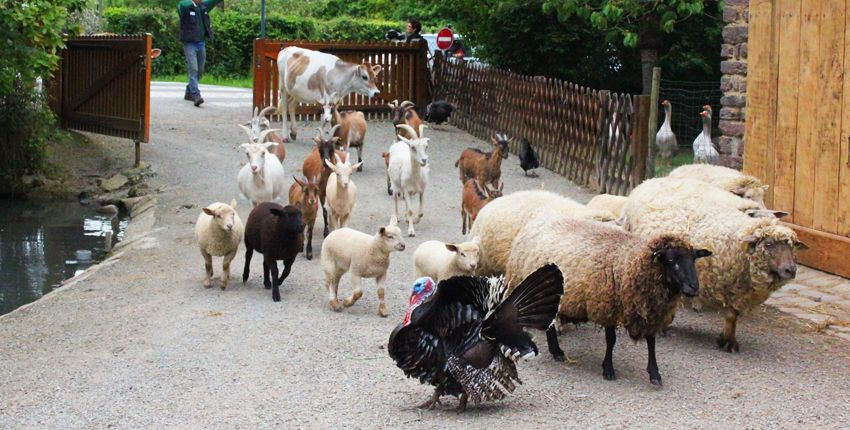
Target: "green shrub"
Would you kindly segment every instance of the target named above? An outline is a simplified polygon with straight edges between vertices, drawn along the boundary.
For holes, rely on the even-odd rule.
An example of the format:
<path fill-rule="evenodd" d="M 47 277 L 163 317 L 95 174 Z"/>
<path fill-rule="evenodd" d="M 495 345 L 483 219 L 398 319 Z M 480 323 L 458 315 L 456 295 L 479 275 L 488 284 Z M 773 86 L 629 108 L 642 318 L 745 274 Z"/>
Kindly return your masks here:
<path fill-rule="evenodd" d="M 216 8 L 210 15 L 215 36 L 214 43 L 207 43 L 207 55 L 206 74 L 224 78 L 250 75 L 254 40 L 259 34 L 260 20 L 258 14 L 250 14 Z M 115 33 L 152 33 L 153 46 L 163 49 L 163 53 L 153 64 L 153 76 L 179 75 L 185 73 L 185 62 L 178 36 L 179 30 L 177 12 L 153 9 L 108 8 L 105 13 L 107 31 Z M 271 39 L 334 40 L 382 40 L 384 35 L 390 28 L 401 29 L 401 22 L 359 19 L 344 17 L 323 21 L 308 17 L 271 13 L 266 16 L 267 37 Z"/>

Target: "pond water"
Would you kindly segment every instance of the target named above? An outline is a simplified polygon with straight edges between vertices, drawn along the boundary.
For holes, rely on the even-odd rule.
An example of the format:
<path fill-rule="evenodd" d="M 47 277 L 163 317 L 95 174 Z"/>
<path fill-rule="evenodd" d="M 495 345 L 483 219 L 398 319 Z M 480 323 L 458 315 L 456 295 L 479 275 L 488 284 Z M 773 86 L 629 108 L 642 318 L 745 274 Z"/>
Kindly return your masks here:
<path fill-rule="evenodd" d="M 97 213 L 94 205 L 83 206 L 76 202 L 37 203 L 18 200 L 0 199 L 0 315 L 7 313 L 25 304 L 35 301 L 55 288 L 63 281 L 81 272 L 104 257 L 107 235 L 111 232 L 113 245 L 122 239 L 128 220 L 122 215 L 111 217 Z"/>

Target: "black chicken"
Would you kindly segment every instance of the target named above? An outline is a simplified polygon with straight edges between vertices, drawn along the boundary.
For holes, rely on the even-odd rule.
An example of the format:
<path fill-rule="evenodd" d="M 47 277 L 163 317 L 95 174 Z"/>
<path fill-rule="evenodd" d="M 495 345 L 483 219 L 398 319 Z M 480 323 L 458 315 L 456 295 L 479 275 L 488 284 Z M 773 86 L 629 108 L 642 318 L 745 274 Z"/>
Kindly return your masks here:
<path fill-rule="evenodd" d="M 463 412 L 469 399 L 476 404 L 482 401 L 502 399 L 515 389 L 515 382 L 520 383 L 515 364 L 516 359 L 537 356 L 538 348 L 523 328 L 546 329 L 555 318 L 563 290 L 563 277 L 559 268 L 553 264 L 548 264 L 527 277 L 507 298 L 503 297 L 506 285 L 503 278 L 468 277 L 464 276 L 443 280 L 437 285 L 428 277 L 418 279 L 413 287 L 406 316 L 390 335 L 388 350 L 391 357 L 408 377 L 413 377 L 436 387 L 433 396 L 419 407 L 432 409 L 438 404 L 441 395 L 451 395 L 459 398 L 458 410 Z"/>
<path fill-rule="evenodd" d="M 439 125 L 447 121 L 454 109 L 454 107 L 449 103 L 442 100 L 431 102 L 426 108 L 426 113 L 425 120 L 434 124 Z"/>
<path fill-rule="evenodd" d="M 539 157 L 527 139 L 524 137 L 521 141 L 521 148 L 519 153 L 520 165 L 524 171 L 526 176 L 528 176 L 528 171 L 538 168 L 540 165 Z M 536 173 L 532 172 L 532 177 L 537 177 Z"/>

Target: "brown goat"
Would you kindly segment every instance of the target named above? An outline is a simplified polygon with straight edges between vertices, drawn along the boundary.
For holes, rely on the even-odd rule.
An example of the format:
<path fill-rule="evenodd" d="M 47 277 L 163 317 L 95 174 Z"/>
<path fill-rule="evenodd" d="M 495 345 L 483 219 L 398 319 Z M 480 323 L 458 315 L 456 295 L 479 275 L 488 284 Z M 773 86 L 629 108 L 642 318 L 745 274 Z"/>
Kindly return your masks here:
<path fill-rule="evenodd" d="M 317 216 L 319 204 L 319 176 L 314 176 L 310 179 L 305 177 L 301 179 L 294 177 L 295 182 L 291 186 L 289 190 L 289 201 L 290 205 L 294 205 L 299 202 L 301 203 L 302 222 L 305 224 L 306 244 L 306 257 L 308 260 L 312 259 L 312 242 L 313 230 Z"/>
<path fill-rule="evenodd" d="M 350 110 L 340 113 L 337 108 L 338 104 L 335 102 L 332 107 L 333 119 L 333 124 L 339 126 L 334 135 L 339 138 L 342 145 L 346 151 L 353 147 L 357 149 L 358 155 L 358 162 L 362 162 L 362 152 L 367 130 L 367 125 L 364 114 L 358 111 Z M 356 169 L 362 172 L 362 165 Z"/>
<path fill-rule="evenodd" d="M 335 126 L 330 131 L 329 135 L 334 137 L 324 138 L 321 129 L 318 129 L 319 134 L 313 138 L 316 145 L 304 161 L 302 165 L 302 172 L 308 178 L 316 176 L 320 178 L 319 183 L 319 195 L 322 208 L 324 224 L 323 236 L 327 236 L 329 233 L 327 214 L 327 210 L 324 205 L 326 197 L 325 196 L 328 178 L 331 172 L 330 168 L 326 166 L 324 159 L 332 163 L 335 162 L 334 154 L 340 157 L 343 161 L 347 159 L 347 153 L 340 151 L 336 149 L 339 138 L 333 135 L 336 130 L 339 126 Z"/>
<path fill-rule="evenodd" d="M 462 205 L 461 209 L 462 223 L 462 234 L 467 234 L 481 209 L 487 204 L 493 200 L 502 196 L 504 183 L 499 182 L 498 187 L 492 185 L 488 183 L 482 187 L 480 183 L 476 178 L 465 182 L 462 194 Z"/>
<path fill-rule="evenodd" d="M 401 124 L 407 124 L 415 131 L 420 130 L 419 126 L 423 123 L 415 110 L 415 104 L 410 101 L 404 101 L 399 104 L 397 100 L 393 101 L 387 105 L 392 109 L 392 121 L 394 126 Z M 410 139 L 414 139 L 421 136 L 411 136 L 407 130 L 394 127 L 396 132 L 396 136 L 400 135 Z"/>
<path fill-rule="evenodd" d="M 501 165 L 502 159 L 508 158 L 508 145 L 509 141 L 507 137 L 502 135 L 496 134 L 491 140 L 491 144 L 496 148 L 491 152 L 486 152 L 473 148 L 469 148 L 463 151 L 459 159 L 456 162 L 454 166 L 459 168 L 459 178 L 461 182 L 465 184 L 468 179 L 478 179 L 481 183 L 488 184 L 497 184 L 501 176 Z"/>
<path fill-rule="evenodd" d="M 388 169 L 389 165 L 389 152 L 382 152 L 382 156 L 384 160 L 385 164 L 385 168 L 387 184 L 387 189 L 388 195 L 392 195 L 391 184 L 391 182 Z"/>

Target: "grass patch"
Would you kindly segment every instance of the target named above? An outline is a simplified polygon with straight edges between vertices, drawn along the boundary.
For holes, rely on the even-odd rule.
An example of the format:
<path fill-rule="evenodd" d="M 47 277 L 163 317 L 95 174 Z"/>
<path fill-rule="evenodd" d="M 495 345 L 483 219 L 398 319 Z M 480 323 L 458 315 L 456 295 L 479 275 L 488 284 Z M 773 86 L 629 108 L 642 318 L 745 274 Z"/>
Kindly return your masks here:
<path fill-rule="evenodd" d="M 249 76 L 245 77 L 231 78 L 225 78 L 209 75 L 204 75 L 201 80 L 201 84 L 245 88 L 252 88 L 253 84 L 253 78 Z M 165 75 L 152 77 L 152 81 L 173 82 L 187 82 L 187 75 Z"/>
<path fill-rule="evenodd" d="M 669 170 L 660 158 L 656 158 L 655 167 L 655 177 L 667 176 L 671 170 L 679 166 L 693 163 L 693 152 L 688 148 L 680 147 L 674 156 L 671 163 L 671 167 Z"/>

